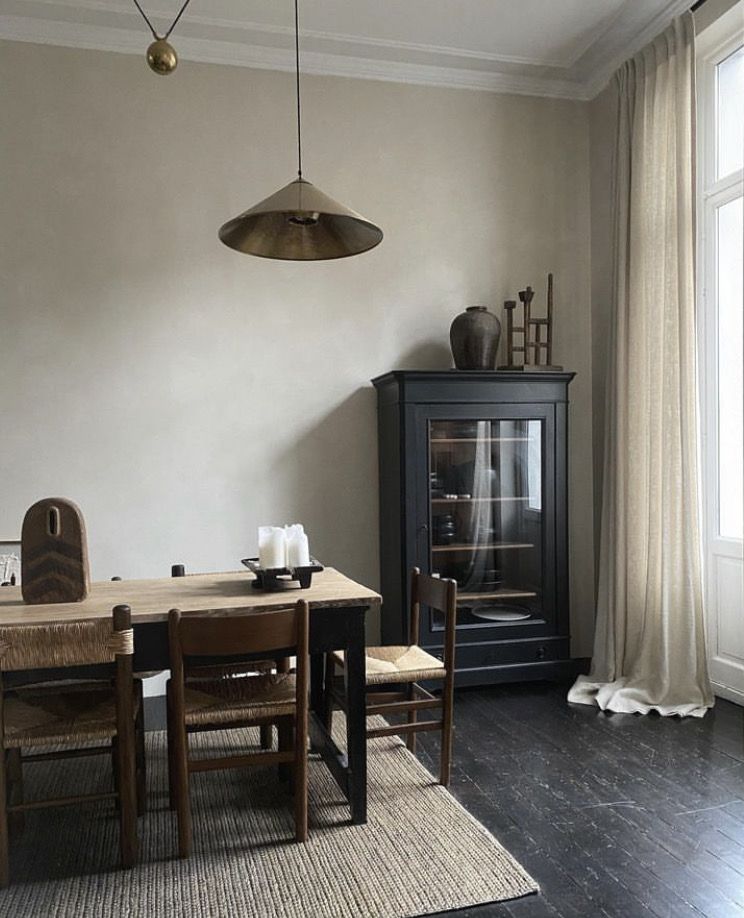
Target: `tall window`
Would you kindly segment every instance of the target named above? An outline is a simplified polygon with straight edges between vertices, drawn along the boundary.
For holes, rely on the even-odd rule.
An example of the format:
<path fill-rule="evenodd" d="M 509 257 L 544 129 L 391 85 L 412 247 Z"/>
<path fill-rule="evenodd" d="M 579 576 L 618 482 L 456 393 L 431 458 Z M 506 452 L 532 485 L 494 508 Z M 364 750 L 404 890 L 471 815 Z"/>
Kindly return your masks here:
<path fill-rule="evenodd" d="M 744 197 L 744 0 L 701 35 L 698 44 L 699 228 L 698 249 L 701 412 L 703 453 L 703 489 L 708 631 L 711 673 L 717 692 L 744 703 L 744 613 L 742 548 L 744 535 Z"/>
<path fill-rule="evenodd" d="M 742 168 L 744 164 L 744 47 L 739 46 L 715 65 L 715 172 L 706 186 L 708 233 L 711 237 L 713 262 L 710 266 L 713 278 L 706 276 L 706 288 L 716 312 L 718 415 L 718 534 L 725 538 L 742 539 L 744 532 L 744 473 L 744 414 L 742 360 L 744 290 L 743 285 L 744 210 L 742 192 Z"/>
<path fill-rule="evenodd" d="M 740 541 L 744 535 L 744 379 L 743 373 L 744 311 L 744 205 L 742 176 L 744 167 L 744 38 L 734 36 L 705 62 L 701 83 L 701 128 L 704 139 L 701 168 L 702 186 L 701 279 L 703 334 L 706 344 L 704 390 L 707 450 L 706 481 L 714 473 L 717 478 L 713 503 L 715 536 Z"/>

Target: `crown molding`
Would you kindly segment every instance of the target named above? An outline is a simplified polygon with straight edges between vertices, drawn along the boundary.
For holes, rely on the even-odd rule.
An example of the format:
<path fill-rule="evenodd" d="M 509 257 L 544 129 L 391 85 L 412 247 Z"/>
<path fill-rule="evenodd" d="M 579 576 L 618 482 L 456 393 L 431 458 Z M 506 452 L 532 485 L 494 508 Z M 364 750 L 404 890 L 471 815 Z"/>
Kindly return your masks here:
<path fill-rule="evenodd" d="M 617 68 L 666 27 L 673 17 L 689 7 L 690 0 L 659 0 L 651 17 L 633 0 L 628 0 L 580 42 L 563 60 L 530 60 L 514 56 L 485 54 L 471 50 L 302 29 L 304 73 L 503 93 L 589 101 L 603 89 Z M 4 0 L 5 13 L 0 13 L 0 39 L 143 55 L 150 37 L 133 5 L 87 0 Z M 288 26 L 213 18 L 192 14 L 179 27 L 176 45 L 181 60 L 293 72 L 294 54 L 290 46 L 293 29 Z M 170 22 L 161 11 L 151 11 L 154 24 Z"/>
<path fill-rule="evenodd" d="M 483 52 L 464 48 L 390 39 L 381 39 L 368 36 L 300 28 L 301 40 L 338 46 L 338 53 L 346 53 L 355 46 L 383 49 L 509 65 L 513 64 L 536 68 L 566 69 L 573 65 L 607 25 L 603 22 L 585 40 L 581 47 L 560 58 L 531 57 Z M 59 18 L 54 13 L 63 9 L 78 13 L 75 22 L 82 22 L 81 11 L 89 12 L 111 19 L 121 20 L 120 28 L 133 27 L 146 28 L 140 16 L 131 3 L 107 3 L 102 0 L 23 0 L 24 8 L 31 10 L 35 18 Z M 241 33 L 252 38 L 255 44 L 255 37 L 276 36 L 286 37 L 290 44 L 294 43 L 294 26 L 274 24 L 201 15 L 190 10 L 186 21 L 179 24 L 179 36 L 184 27 L 202 31 L 218 29 L 235 36 Z M 148 8 L 148 16 L 153 23 L 167 29 L 173 19 L 173 10 L 168 13 Z"/>
<path fill-rule="evenodd" d="M 496 71 L 449 67 L 304 51 L 302 57 L 303 73 L 435 86 L 513 94 L 573 99 L 584 99 L 581 87 L 570 80 L 562 80 Z M 0 14 L 0 38 L 7 40 L 131 54 L 144 55 L 149 36 L 141 31 Z M 176 43 L 180 60 L 292 72 L 295 68 L 294 53 L 289 50 L 258 45 L 197 38 L 181 35 Z"/>

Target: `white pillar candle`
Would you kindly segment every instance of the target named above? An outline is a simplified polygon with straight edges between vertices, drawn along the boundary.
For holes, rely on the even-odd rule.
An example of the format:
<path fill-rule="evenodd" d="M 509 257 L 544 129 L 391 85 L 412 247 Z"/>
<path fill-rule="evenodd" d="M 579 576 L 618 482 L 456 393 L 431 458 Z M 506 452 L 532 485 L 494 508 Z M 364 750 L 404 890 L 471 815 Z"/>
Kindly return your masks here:
<path fill-rule="evenodd" d="M 309 541 L 301 524 L 296 524 L 287 527 L 287 567 L 292 568 L 310 565 Z"/>
<path fill-rule="evenodd" d="M 279 527 L 259 527 L 259 565 L 265 570 L 283 568 L 287 566 L 287 545 L 285 531 Z"/>

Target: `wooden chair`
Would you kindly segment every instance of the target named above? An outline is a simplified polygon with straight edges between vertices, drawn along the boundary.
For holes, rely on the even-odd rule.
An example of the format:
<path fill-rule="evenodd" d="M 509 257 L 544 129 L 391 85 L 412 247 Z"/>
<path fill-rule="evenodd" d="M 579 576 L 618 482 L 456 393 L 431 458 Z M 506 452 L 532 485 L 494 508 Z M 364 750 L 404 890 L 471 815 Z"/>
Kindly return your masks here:
<path fill-rule="evenodd" d="M 275 612 L 253 613 L 231 609 L 182 615 L 178 609 L 169 613 L 169 635 L 172 675 L 167 684 L 169 774 L 178 822 L 179 856 L 188 857 L 191 851 L 192 823 L 189 783 L 191 773 L 255 765 L 290 764 L 294 766 L 295 832 L 297 841 L 307 840 L 307 759 L 309 658 L 308 653 L 309 607 L 306 601 L 299 601 L 293 609 Z M 278 724 L 279 749 L 217 758 L 193 758 L 189 755 L 188 733 L 257 726 Z M 297 674 L 266 672 L 254 675 L 236 674 L 230 667 L 229 658 L 251 654 L 284 657 L 297 652 Z M 194 666 L 198 674 L 200 658 L 227 657 L 224 676 L 208 680 L 188 681 Z"/>
<path fill-rule="evenodd" d="M 277 672 L 289 672 L 289 660 L 285 658 L 274 661 L 253 661 L 248 665 L 243 662 L 238 661 L 231 668 L 235 675 L 248 674 L 271 671 L 274 667 Z M 218 672 L 207 664 L 192 670 L 188 681 L 198 681 L 202 679 L 210 679 L 223 674 L 225 667 L 220 667 Z M 260 726 L 260 740 L 261 748 L 267 750 L 271 749 L 273 744 L 273 726 L 269 723 Z M 173 563 L 171 567 L 171 577 L 176 578 L 199 575 L 188 574 L 185 565 L 181 563 Z M 171 788 L 171 810 L 176 807 Z"/>
<path fill-rule="evenodd" d="M 366 729 L 368 738 L 396 735 L 406 735 L 407 748 L 415 753 L 416 733 L 441 730 L 440 783 L 447 787 L 450 779 L 452 749 L 457 587 L 455 580 L 436 578 L 423 574 L 415 567 L 411 576 L 411 600 L 409 645 L 368 647 L 366 653 L 367 716 L 406 713 L 406 723 Z M 443 661 L 418 646 L 420 631 L 420 608 L 422 604 L 443 614 L 445 620 Z M 344 668 L 344 652 L 338 651 L 327 655 L 324 693 L 326 724 L 331 729 L 333 704 L 345 711 L 345 696 L 334 687 L 335 668 Z M 441 697 L 434 696 L 418 683 L 437 680 L 444 683 Z M 441 719 L 418 721 L 418 711 L 441 708 Z M 392 690 L 405 684 L 405 690 Z"/>
<path fill-rule="evenodd" d="M 9 820 L 34 809 L 112 799 L 119 803 L 121 864 L 130 868 L 137 858 L 137 809 L 144 804 L 144 755 L 142 720 L 142 687 L 132 677 L 133 633 L 129 606 L 115 606 L 112 620 L 0 627 L 0 735 L 3 743 L 0 758 L 0 887 L 9 884 Z M 23 802 L 21 767 L 26 763 L 110 753 L 114 763 L 114 791 Z M 76 668 L 108 663 L 109 681 L 39 683 L 39 670 L 69 668 L 74 678 Z M 18 687 L 6 686 L 6 674 L 13 673 L 19 681 L 21 672 L 28 674 L 34 684 Z M 22 750 L 62 745 L 71 749 L 26 753 Z"/>

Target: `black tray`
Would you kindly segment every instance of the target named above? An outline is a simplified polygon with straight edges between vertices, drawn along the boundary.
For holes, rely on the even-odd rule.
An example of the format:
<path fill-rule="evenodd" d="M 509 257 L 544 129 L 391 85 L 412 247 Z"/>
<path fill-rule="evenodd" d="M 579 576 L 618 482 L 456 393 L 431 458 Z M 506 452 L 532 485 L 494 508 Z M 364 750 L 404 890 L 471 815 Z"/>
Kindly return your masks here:
<path fill-rule="evenodd" d="M 280 568 L 264 569 L 260 566 L 258 558 L 242 559 L 241 563 L 257 576 L 252 584 L 252 588 L 273 592 L 291 589 L 308 589 L 311 585 L 313 573 L 323 571 L 323 566 L 316 560 L 312 558 L 310 564 L 293 568 Z"/>

